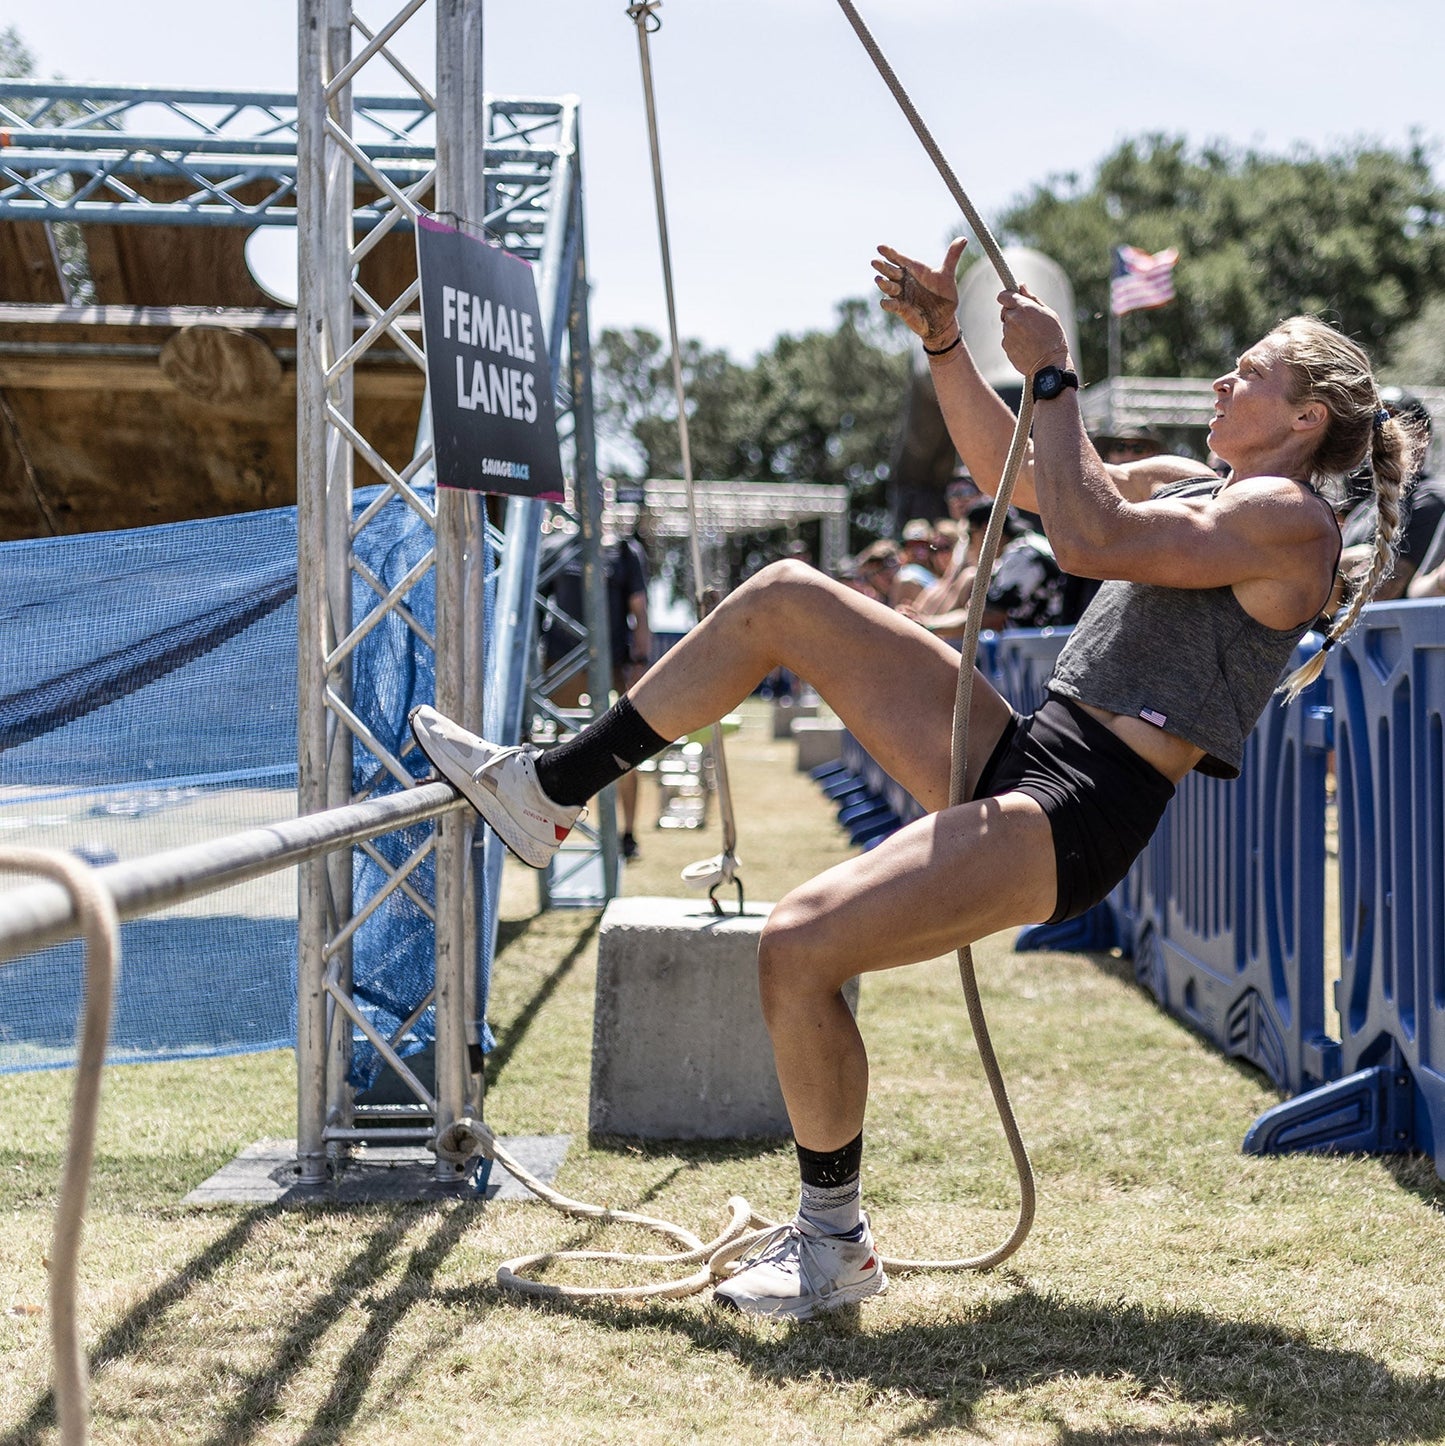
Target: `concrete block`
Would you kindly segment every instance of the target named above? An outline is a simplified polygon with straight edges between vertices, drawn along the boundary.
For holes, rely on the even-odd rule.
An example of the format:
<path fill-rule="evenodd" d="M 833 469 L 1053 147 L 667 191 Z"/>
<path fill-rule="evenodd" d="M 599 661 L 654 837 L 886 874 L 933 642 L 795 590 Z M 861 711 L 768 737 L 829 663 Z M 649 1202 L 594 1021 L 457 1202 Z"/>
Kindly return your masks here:
<path fill-rule="evenodd" d="M 816 699 L 808 701 L 800 699 L 786 698 L 773 701 L 773 737 L 775 741 L 789 739 L 792 735 L 792 723 L 797 718 L 815 718 L 818 713 L 818 705 Z"/>
<path fill-rule="evenodd" d="M 748 902 L 746 915 L 716 915 L 707 899 L 617 898 L 608 905 L 600 925 L 589 1112 L 590 1132 L 654 1139 L 725 1139 L 787 1136 L 790 1131 L 759 1002 L 756 969 L 757 943 L 772 904 Z M 849 981 L 849 1003 L 856 1008 L 857 982 Z"/>
<path fill-rule="evenodd" d="M 801 718 L 793 720 L 793 735 L 798 744 L 797 770 L 808 772 L 825 764 L 838 761 L 841 757 L 843 736 L 845 731 L 843 724 L 835 719 Z"/>

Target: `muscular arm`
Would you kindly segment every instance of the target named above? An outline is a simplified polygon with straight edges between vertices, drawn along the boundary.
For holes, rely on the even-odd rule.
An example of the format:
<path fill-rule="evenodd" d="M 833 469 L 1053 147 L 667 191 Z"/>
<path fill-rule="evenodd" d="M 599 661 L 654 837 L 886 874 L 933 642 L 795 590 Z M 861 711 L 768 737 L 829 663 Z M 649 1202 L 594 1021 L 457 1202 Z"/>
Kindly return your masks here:
<path fill-rule="evenodd" d="M 1268 627 L 1287 628 L 1319 614 L 1335 555 L 1336 535 L 1325 504 L 1307 490 L 1284 478 L 1267 476 L 1229 482 L 1215 497 L 1129 499 L 1120 493 L 1086 439 L 1075 396 L 1070 393 L 1035 408 L 1036 491 L 1060 567 L 1078 575 L 1186 588 L 1234 587 L 1243 606 Z"/>
<path fill-rule="evenodd" d="M 878 248 L 884 260 L 873 262 L 883 307 L 899 316 L 921 339 L 930 353 L 929 362 L 936 396 L 953 444 L 980 486 L 992 496 L 997 493 L 1015 429 L 1015 415 L 982 376 L 960 335 L 956 318 L 957 294 L 955 275 L 965 244 L 959 239 L 951 245 L 940 268 L 933 269 L 888 247 Z M 1199 465 L 1183 458 L 1159 457 L 1105 470 L 1123 497 L 1140 501 L 1165 483 L 1200 474 Z M 1034 446 L 1028 443 L 1012 499 L 1023 510 L 1040 512 L 1034 476 Z M 1104 467 L 1094 453 L 1094 466 Z"/>

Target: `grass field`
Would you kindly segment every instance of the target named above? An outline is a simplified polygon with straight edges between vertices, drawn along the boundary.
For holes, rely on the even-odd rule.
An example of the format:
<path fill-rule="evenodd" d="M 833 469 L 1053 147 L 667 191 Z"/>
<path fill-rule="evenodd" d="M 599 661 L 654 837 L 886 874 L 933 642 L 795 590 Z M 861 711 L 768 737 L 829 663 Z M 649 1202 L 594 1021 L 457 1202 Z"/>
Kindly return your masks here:
<path fill-rule="evenodd" d="M 995 1273 L 904 1277 L 854 1316 L 793 1328 L 721 1314 L 703 1299 L 640 1305 L 531 1303 L 501 1294 L 492 1280 L 499 1260 L 531 1250 L 603 1242 L 651 1250 L 654 1242 L 620 1230 L 592 1231 L 533 1203 L 184 1210 L 179 1199 L 247 1143 L 294 1132 L 294 1073 L 287 1054 L 111 1070 L 83 1258 L 81 1314 L 93 1364 L 93 1438 L 100 1442 L 879 1442 L 1108 1443 L 1445 1441 L 1445 1189 L 1424 1159 L 1243 1157 L 1238 1145 L 1253 1118 L 1277 1097 L 1254 1071 L 1229 1062 L 1160 1011 L 1134 986 L 1128 963 L 1107 956 L 1015 955 L 1001 936 L 975 950 L 994 1034 L 1039 1178 L 1038 1223 L 1019 1255 Z M 791 1211 L 797 1175 L 785 1143 L 663 1146 L 585 1138 L 597 915 L 535 912 L 535 883 L 520 870 L 505 880 L 503 940 L 490 1009 L 499 1045 L 490 1062 L 487 1119 L 499 1133 L 574 1136 L 557 1184 L 571 1195 L 667 1216 L 710 1236 L 733 1192 L 770 1214 Z M 1012 1227 L 1016 1189 L 969 1035 L 952 959 L 863 980 L 860 1016 L 873 1060 L 864 1185 L 882 1249 L 893 1255 L 967 1254 L 998 1242 Z M 0 1446 L 51 1440 L 44 1264 L 68 1106 L 66 1074 L 0 1075 Z M 753 706 L 729 748 L 749 900 L 767 900 L 848 852 L 829 810 Z M 702 835 L 643 831 L 644 860 L 626 871 L 627 893 L 674 894 L 680 865 L 716 851 L 716 827 Z"/>

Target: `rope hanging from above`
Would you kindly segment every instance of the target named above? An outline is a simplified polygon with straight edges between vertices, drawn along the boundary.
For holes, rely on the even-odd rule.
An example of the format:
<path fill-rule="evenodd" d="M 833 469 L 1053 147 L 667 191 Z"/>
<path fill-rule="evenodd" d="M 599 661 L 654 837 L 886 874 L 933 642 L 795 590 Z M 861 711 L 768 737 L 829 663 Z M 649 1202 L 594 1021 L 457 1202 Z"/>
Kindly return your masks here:
<path fill-rule="evenodd" d="M 699 622 L 711 610 L 703 578 L 700 536 L 676 316 L 675 299 L 648 37 L 662 24 L 656 13 L 662 0 L 646 0 L 629 6 L 626 13 L 636 24 L 650 147 L 656 213 L 665 292 L 682 472 L 688 511 L 690 555 L 695 605 Z M 715 891 L 720 887 L 735 886 L 741 914 L 743 904 L 736 852 L 736 824 L 729 783 L 721 721 L 712 724 L 710 740 L 722 831 L 722 851 L 718 856 L 687 866 L 681 877 L 692 886 L 706 888 L 720 914 Z"/>
<path fill-rule="evenodd" d="M 570 1200 L 530 1176 L 499 1144 L 481 1121 L 463 1120 L 453 1127 L 462 1137 L 450 1143 L 460 1156 L 478 1149 L 497 1160 L 541 1198 L 568 1215 L 600 1222 L 633 1224 L 658 1233 L 684 1248 L 677 1253 L 648 1255 L 584 1250 L 554 1252 L 511 1259 L 500 1266 L 496 1278 L 504 1290 L 540 1296 L 632 1299 L 686 1296 L 729 1274 L 734 1263 L 777 1226 L 736 1196 L 727 1201 L 728 1219 L 719 1235 L 708 1242 L 669 1222 Z M 1004 1261 L 1024 1243 L 1036 1212 L 1034 1176 L 993 1047 L 979 995 L 971 948 L 958 950 L 959 976 L 981 1060 L 1021 1186 L 1019 1212 L 1014 1230 L 1001 1245 L 975 1256 L 961 1259 L 881 1259 L 887 1269 L 943 1272 L 988 1269 Z M 637 25 L 646 93 L 682 449 L 692 531 L 694 575 L 699 589 L 699 617 L 703 616 L 699 546 L 676 331 L 647 38 L 661 26 L 656 13 L 662 0 L 630 5 L 626 13 Z M 997 243 L 968 198 L 850 0 L 838 1 L 922 142 L 1008 291 L 1018 287 Z M 568 1261 L 613 1262 L 688 1270 L 684 1277 L 649 1286 L 575 1287 L 533 1280 L 527 1272 Z M 970 609 L 963 646 L 954 710 L 949 805 L 965 803 L 968 720 L 982 610 Z M 1031 386 L 1026 384 L 978 565 L 981 575 L 990 575 L 1000 543 L 1009 503 L 1027 447 L 1033 408 Z M 730 799 L 724 805 L 725 854 L 693 869 L 734 867 Z M 721 761 L 721 729 L 715 726 L 714 741 Z M 727 799 L 725 769 L 719 779 L 720 794 Z"/>
<path fill-rule="evenodd" d="M 908 1262 L 912 1267 L 940 1270 L 985 1269 L 1003 1262 L 1024 1243 L 1033 1222 L 1036 1191 L 1031 1163 L 1017 1123 L 992 1043 L 978 989 L 971 949 L 967 944 L 957 951 L 960 979 L 979 1054 L 1021 1186 L 1019 1214 L 1013 1233 L 997 1248 L 966 1260 Z M 941 176 L 1007 291 L 1019 289 L 998 243 L 958 181 L 943 154 L 851 0 L 837 1 Z M 989 578 L 997 555 L 1013 490 L 1026 452 L 1033 411 L 1031 379 L 1026 379 L 1008 455 L 998 486 L 978 564 L 978 577 Z M 969 720 L 982 609 L 970 607 L 961 652 L 958 687 L 955 699 L 949 800 L 952 807 L 967 801 L 965 782 Z"/>

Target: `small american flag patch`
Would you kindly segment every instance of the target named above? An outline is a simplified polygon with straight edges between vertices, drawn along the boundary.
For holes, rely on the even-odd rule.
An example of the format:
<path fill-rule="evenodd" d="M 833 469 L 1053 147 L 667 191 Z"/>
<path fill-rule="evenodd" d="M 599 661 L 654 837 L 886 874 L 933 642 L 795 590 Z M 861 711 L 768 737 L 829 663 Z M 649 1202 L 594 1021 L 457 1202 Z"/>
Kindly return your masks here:
<path fill-rule="evenodd" d="M 1139 717 L 1145 721 L 1157 727 L 1163 728 L 1167 721 L 1167 715 L 1157 710 L 1145 708 L 1140 710 Z"/>

